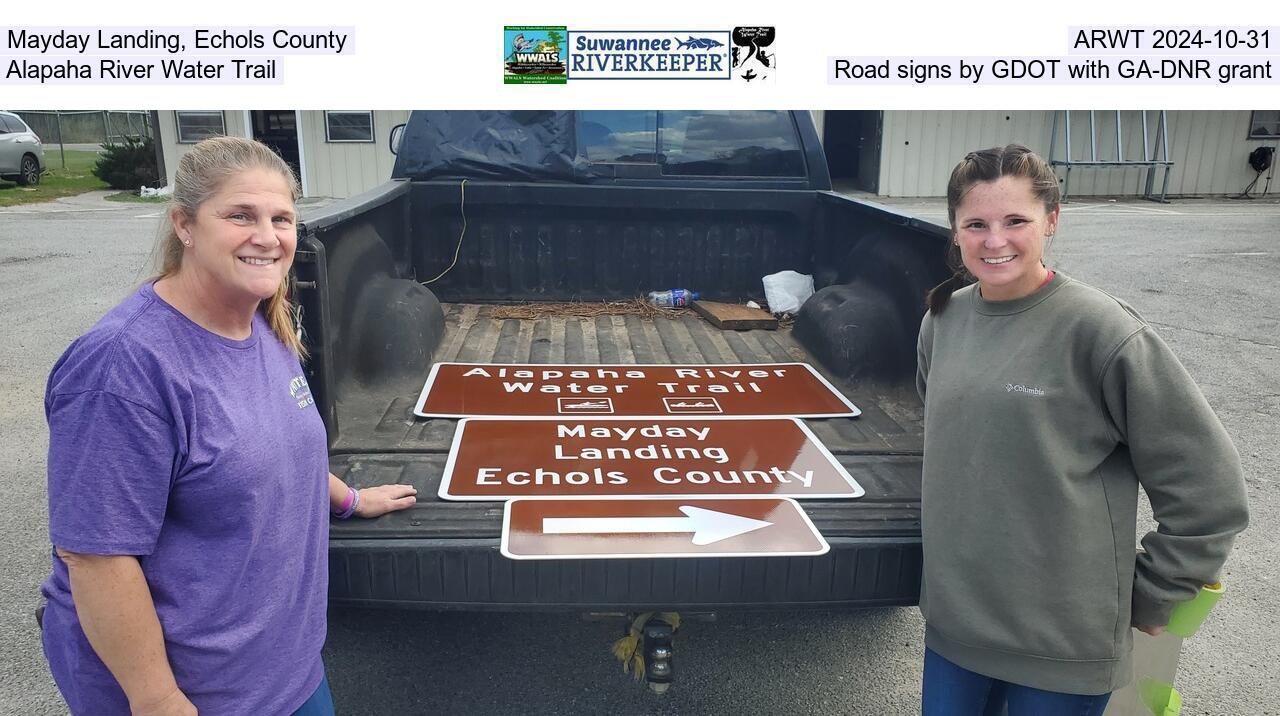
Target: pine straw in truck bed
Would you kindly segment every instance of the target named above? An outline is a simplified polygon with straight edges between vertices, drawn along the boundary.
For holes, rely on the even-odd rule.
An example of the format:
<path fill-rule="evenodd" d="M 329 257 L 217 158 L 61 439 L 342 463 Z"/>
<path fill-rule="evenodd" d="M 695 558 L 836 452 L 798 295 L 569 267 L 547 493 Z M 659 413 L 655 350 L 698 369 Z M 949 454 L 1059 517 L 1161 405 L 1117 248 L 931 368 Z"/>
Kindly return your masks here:
<path fill-rule="evenodd" d="M 646 319 L 663 318 L 673 319 L 692 312 L 686 308 L 665 308 L 654 306 L 641 297 L 623 301 L 551 303 L 533 303 L 529 304 L 496 306 L 490 310 L 490 317 L 497 319 L 537 319 L 556 316 L 593 317 L 605 315 L 635 315 Z"/>

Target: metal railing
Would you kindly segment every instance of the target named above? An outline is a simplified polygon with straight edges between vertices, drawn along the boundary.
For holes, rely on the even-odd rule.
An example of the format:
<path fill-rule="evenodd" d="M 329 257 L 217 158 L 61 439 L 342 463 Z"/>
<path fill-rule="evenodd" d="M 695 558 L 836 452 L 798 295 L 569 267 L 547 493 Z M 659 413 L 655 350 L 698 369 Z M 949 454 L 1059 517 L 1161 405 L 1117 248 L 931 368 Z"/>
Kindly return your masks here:
<path fill-rule="evenodd" d="M 1088 111 L 1089 133 L 1089 154 L 1087 159 L 1076 159 L 1072 150 L 1071 110 L 1061 110 L 1054 113 L 1049 155 L 1050 165 L 1065 167 L 1062 201 L 1066 201 L 1070 192 L 1071 170 L 1076 167 L 1115 168 L 1147 167 L 1144 198 L 1162 203 L 1168 203 L 1166 195 L 1174 162 L 1169 159 L 1168 123 L 1165 110 L 1158 110 L 1154 142 L 1150 141 L 1148 110 L 1140 111 L 1142 155 L 1140 159 L 1126 159 L 1124 153 L 1124 136 L 1121 110 L 1114 111 L 1115 159 L 1099 159 L 1099 134 L 1094 110 Z M 1163 167 L 1163 180 L 1158 198 L 1154 193 L 1156 171 Z M 1057 155 L 1060 123 L 1063 128 L 1065 151 L 1062 157 Z"/>

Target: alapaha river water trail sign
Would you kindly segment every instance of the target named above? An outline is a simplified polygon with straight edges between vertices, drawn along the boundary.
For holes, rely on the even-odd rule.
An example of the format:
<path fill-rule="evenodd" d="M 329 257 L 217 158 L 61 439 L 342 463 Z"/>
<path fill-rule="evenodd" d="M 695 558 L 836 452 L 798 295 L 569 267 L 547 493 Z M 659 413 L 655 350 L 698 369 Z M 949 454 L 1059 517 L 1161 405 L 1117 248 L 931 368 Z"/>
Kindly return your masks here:
<path fill-rule="evenodd" d="M 770 416 L 814 418 L 858 416 L 861 411 L 807 363 L 674 365 L 598 364 L 499 364 L 435 363 L 416 404 L 414 413 L 422 417 L 531 416 Z"/>

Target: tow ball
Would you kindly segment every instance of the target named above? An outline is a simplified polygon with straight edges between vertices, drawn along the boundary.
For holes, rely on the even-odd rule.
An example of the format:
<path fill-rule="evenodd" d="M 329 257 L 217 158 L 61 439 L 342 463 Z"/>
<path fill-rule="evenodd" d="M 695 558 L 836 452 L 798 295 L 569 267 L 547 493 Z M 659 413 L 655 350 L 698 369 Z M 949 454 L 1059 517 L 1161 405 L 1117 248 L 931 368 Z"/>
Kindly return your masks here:
<path fill-rule="evenodd" d="M 680 627 L 681 616 L 673 612 L 645 612 L 630 615 L 622 637 L 613 644 L 612 652 L 622 663 L 624 673 L 630 673 L 638 681 L 643 678 L 654 693 L 666 693 L 674 679 L 674 636 Z"/>
<path fill-rule="evenodd" d="M 656 693 L 663 694 L 669 689 L 674 677 L 673 643 L 674 629 L 672 625 L 660 619 L 652 618 L 643 627 L 643 650 L 645 661 L 645 677 L 650 689 Z"/>

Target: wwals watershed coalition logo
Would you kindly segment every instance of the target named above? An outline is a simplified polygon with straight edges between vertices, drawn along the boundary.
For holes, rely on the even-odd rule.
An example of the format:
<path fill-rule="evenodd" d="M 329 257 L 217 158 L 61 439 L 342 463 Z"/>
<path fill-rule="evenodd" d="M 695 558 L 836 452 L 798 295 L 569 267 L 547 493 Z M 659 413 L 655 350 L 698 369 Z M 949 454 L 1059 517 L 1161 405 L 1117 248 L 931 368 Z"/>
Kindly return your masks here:
<path fill-rule="evenodd" d="M 561 26 L 519 26 L 504 28 L 504 82 L 509 83 L 563 83 L 568 80 L 591 79 L 669 79 L 736 80 L 747 83 L 772 79 L 776 65 L 776 52 L 770 52 L 776 33 L 774 27 L 738 27 L 731 30 L 626 31 L 622 30 L 573 31 Z"/>
<path fill-rule="evenodd" d="M 562 26 L 509 26 L 504 28 L 504 84 L 562 84 L 566 83 L 565 38 L 566 27 Z"/>

